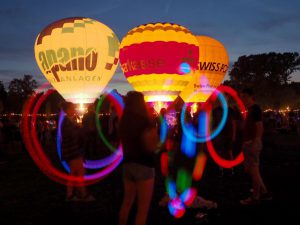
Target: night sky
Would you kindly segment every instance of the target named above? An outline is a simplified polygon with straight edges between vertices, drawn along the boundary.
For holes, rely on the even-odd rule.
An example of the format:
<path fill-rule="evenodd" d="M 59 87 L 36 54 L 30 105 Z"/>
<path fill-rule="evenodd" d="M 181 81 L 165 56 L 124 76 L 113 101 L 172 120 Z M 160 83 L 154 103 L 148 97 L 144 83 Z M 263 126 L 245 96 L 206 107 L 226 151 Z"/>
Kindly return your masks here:
<path fill-rule="evenodd" d="M 78 16 L 96 19 L 110 27 L 117 35 L 120 41 L 129 30 L 138 25 L 151 22 L 172 22 L 188 27 L 194 34 L 211 36 L 224 44 L 228 51 L 231 63 L 235 62 L 239 56 L 270 52 L 300 52 L 300 0 L 294 0 L 217 0 L 148 0 L 112 0 L 74 1 L 54 0 L 50 1 L 32 0 L 2 0 L 0 8 L 0 25 L 1 29 L 0 42 L 0 78 L 6 86 L 12 79 L 21 77 L 25 74 L 32 74 L 41 85 L 45 80 L 35 61 L 33 48 L 35 39 L 39 32 L 47 25 L 62 18 Z M 111 88 L 117 88 L 122 94 L 131 88 L 123 76 L 119 68 L 109 86 Z M 300 72 L 293 74 L 293 81 L 300 81 Z"/>

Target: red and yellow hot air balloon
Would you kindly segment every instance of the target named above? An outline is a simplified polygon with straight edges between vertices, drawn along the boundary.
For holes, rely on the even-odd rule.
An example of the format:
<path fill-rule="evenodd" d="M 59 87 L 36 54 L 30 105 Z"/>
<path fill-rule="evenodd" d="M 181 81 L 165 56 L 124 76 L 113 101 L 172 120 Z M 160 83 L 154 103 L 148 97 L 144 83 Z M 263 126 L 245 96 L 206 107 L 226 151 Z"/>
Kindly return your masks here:
<path fill-rule="evenodd" d="M 199 70 L 194 73 L 190 82 L 186 87 L 180 94 L 180 97 L 186 102 L 205 102 L 209 97 L 216 87 L 220 85 L 223 80 L 228 68 L 229 61 L 227 52 L 223 44 L 216 40 L 210 37 L 206 36 L 196 36 L 199 46 Z"/>
<path fill-rule="evenodd" d="M 186 28 L 177 24 L 167 23 L 151 23 L 136 27 L 129 31 L 122 41 L 120 47 L 120 61 L 121 67 L 125 76 L 134 89 L 141 92 L 145 95 L 146 102 L 172 102 L 190 81 L 192 76 L 193 71 L 197 70 L 199 54 L 198 42 L 194 35 Z"/>
<path fill-rule="evenodd" d="M 37 36 L 34 49 L 37 63 L 40 69 L 46 78 L 59 93 L 68 101 L 75 103 L 92 103 L 100 94 L 112 77 L 117 67 L 119 55 L 119 41 L 117 37 L 110 28 L 96 20 L 88 18 L 76 17 L 59 20 L 49 25 Z"/>

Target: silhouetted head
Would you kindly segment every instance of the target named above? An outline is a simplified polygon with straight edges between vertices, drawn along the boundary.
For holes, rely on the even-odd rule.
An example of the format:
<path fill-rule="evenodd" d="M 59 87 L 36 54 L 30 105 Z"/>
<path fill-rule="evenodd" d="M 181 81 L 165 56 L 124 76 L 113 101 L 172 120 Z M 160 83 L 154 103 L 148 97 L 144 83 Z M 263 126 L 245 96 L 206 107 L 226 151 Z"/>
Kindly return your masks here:
<path fill-rule="evenodd" d="M 95 104 L 93 103 L 89 105 L 88 108 L 88 112 L 95 112 Z"/>
<path fill-rule="evenodd" d="M 246 107 L 251 106 L 254 102 L 255 98 L 254 97 L 254 93 L 253 89 L 249 88 L 244 88 L 241 92 L 240 96 Z"/>
<path fill-rule="evenodd" d="M 75 113 L 75 105 L 71 102 L 64 102 L 61 104 L 61 108 L 67 115 L 68 116 L 73 116 Z"/>
<path fill-rule="evenodd" d="M 124 113 L 126 111 L 135 113 L 140 115 L 144 117 L 146 117 L 148 116 L 148 112 L 146 102 L 145 104 L 144 96 L 141 92 L 133 91 L 129 91 L 125 97 L 124 101 L 125 103 Z"/>

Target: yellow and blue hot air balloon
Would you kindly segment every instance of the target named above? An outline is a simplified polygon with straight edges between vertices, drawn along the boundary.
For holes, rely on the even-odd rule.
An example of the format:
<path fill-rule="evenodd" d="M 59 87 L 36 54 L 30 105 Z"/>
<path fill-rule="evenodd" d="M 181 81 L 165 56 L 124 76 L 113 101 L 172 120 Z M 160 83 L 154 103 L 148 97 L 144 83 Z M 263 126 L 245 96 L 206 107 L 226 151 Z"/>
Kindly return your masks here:
<path fill-rule="evenodd" d="M 177 24 L 167 23 L 148 23 L 150 24 L 141 25 L 130 30 L 123 39 L 120 46 L 120 61 L 121 67 L 125 76 L 134 89 L 143 93 L 147 102 L 172 102 L 190 81 L 192 76 L 193 71 L 197 70 L 199 54 L 198 42 L 194 35 L 186 28 Z"/>
<path fill-rule="evenodd" d="M 48 26 L 37 36 L 34 49 L 37 63 L 40 69 L 47 79 L 58 92 L 68 101 L 75 103 L 91 103 L 96 99 L 112 77 L 117 67 L 119 56 L 119 41 L 116 35 L 110 28 L 94 19 L 78 17 L 61 19 L 53 23 Z"/>
<path fill-rule="evenodd" d="M 180 97 L 186 102 L 205 102 L 209 97 L 214 90 L 216 88 L 220 85 L 223 80 L 228 68 L 229 61 L 227 52 L 223 44 L 216 40 L 210 37 L 206 36 L 196 36 L 199 46 L 199 70 L 194 73 L 189 84 L 186 87 L 180 94 Z"/>

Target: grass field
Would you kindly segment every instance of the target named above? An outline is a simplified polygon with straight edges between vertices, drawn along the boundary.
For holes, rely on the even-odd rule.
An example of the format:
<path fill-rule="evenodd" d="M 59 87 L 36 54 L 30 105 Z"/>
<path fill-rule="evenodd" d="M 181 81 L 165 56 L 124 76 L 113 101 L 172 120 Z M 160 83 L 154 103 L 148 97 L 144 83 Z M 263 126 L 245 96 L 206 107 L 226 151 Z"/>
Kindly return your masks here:
<path fill-rule="evenodd" d="M 170 215 L 167 208 L 158 207 L 158 203 L 165 191 L 163 178 L 158 173 L 156 181 L 155 191 L 147 224 L 159 225 L 218 224 L 239 225 L 256 224 L 298 224 L 300 216 L 300 200 L 299 196 L 300 184 L 300 136 L 284 134 L 273 134 L 265 137 L 262 158 L 262 173 L 267 184 L 274 197 L 273 201 L 267 202 L 257 206 L 239 206 L 239 200 L 249 195 L 250 181 L 247 176 L 243 173 L 242 166 L 238 166 L 233 177 L 219 177 L 217 166 L 209 159 L 203 179 L 197 185 L 199 194 L 207 199 L 216 201 L 219 208 L 212 210 L 202 210 L 188 209 L 183 218 L 175 219 Z M 98 201 L 91 203 L 65 203 L 65 187 L 52 181 L 40 171 L 26 152 L 22 151 L 19 144 L 15 143 L 13 147 L 2 150 L 10 153 L 6 162 L 0 164 L 0 225 L 88 225 L 93 224 L 102 225 L 110 225 L 117 224 L 118 212 L 122 198 L 121 166 L 120 166 L 104 180 L 89 187 Z M 204 212 L 208 215 L 202 220 L 195 219 L 195 213 Z M 130 218 L 129 224 L 133 224 L 134 211 Z"/>

